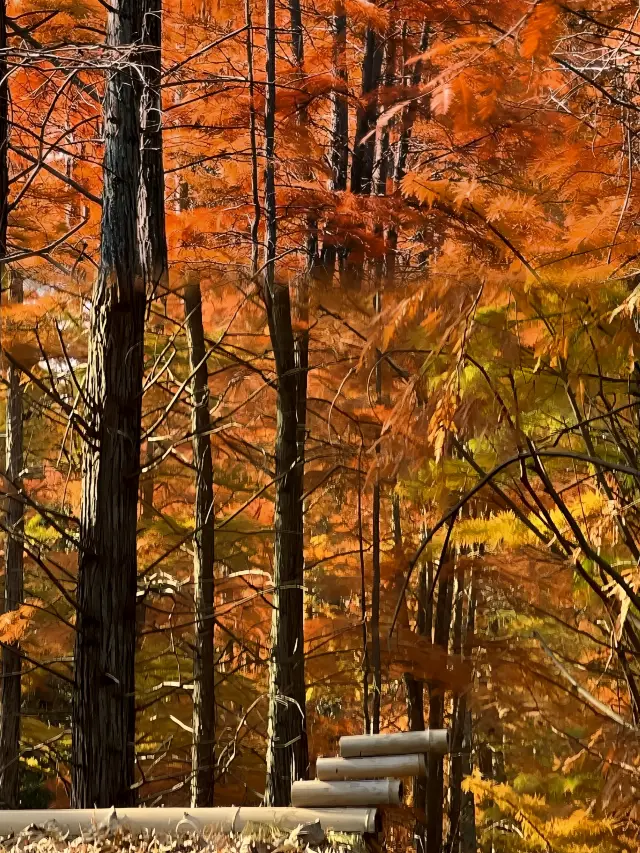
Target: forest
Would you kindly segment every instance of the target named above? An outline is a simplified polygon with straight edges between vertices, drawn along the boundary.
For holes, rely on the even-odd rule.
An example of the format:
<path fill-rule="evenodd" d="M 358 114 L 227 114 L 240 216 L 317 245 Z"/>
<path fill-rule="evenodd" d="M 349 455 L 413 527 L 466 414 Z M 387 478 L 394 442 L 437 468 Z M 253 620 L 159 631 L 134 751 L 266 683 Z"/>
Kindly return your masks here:
<path fill-rule="evenodd" d="M 640 7 L 624 0 L 0 0 L 0 432 L 4 444 L 0 522 L 0 808 L 289 805 L 292 782 L 313 777 L 317 757 L 334 755 L 341 735 L 449 729 L 451 752 L 427 757 L 426 777 L 407 786 L 403 805 L 385 815 L 386 847 L 428 853 L 630 853 L 640 847 L 640 180 Z"/>

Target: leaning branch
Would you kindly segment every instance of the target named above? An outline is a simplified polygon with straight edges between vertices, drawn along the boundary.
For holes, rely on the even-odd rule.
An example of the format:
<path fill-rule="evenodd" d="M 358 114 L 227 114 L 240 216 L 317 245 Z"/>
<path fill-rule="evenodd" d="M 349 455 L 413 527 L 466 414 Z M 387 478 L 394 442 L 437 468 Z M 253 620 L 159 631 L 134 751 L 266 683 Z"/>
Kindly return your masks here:
<path fill-rule="evenodd" d="M 533 635 L 541 645 L 545 653 L 550 659 L 560 673 L 571 686 L 576 694 L 584 701 L 598 712 L 626 729 L 636 732 L 636 727 L 631 724 L 615 712 L 607 705 L 599 700 L 583 687 L 579 683 L 566 667 L 560 662 L 538 632 L 533 632 Z"/>
<path fill-rule="evenodd" d="M 404 598 L 413 572 L 424 551 L 434 537 L 451 519 L 455 517 L 471 498 L 492 482 L 495 477 L 514 464 L 530 459 L 543 458 L 558 458 L 571 459 L 602 467 L 609 470 L 627 474 L 634 477 L 640 476 L 640 470 L 634 467 L 606 460 L 570 450 L 561 450 L 549 449 L 547 450 L 523 451 L 503 461 L 486 474 L 478 483 L 464 494 L 460 499 L 434 526 L 424 537 L 409 565 L 405 579 L 395 609 L 388 635 L 389 640 L 393 633 Z M 637 597 L 632 589 L 630 597 L 634 604 Z M 624 583 L 623 589 L 629 594 L 628 584 Z M 617 571 L 616 579 L 620 583 Z"/>

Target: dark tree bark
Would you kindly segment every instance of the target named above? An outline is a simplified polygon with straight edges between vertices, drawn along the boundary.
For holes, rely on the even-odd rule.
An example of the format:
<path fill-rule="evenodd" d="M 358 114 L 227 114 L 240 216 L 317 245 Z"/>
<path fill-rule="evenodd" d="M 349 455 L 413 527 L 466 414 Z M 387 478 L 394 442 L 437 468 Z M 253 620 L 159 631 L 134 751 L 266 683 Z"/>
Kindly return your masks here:
<path fill-rule="evenodd" d="M 164 201 L 165 184 L 164 179 L 161 88 L 162 28 L 162 0 L 143 0 L 142 46 L 141 59 L 143 74 L 143 89 L 141 99 L 141 180 L 139 190 L 139 208 L 138 225 L 144 276 L 149 298 L 153 298 L 159 290 L 166 295 L 168 282 L 168 258 Z M 153 517 L 154 471 L 148 471 L 142 479 L 141 491 L 142 503 L 142 517 L 147 520 Z M 147 461 L 153 458 L 151 446 L 148 442 L 143 454 Z"/>
<path fill-rule="evenodd" d="M 377 471 L 373 488 L 372 550 L 372 561 L 373 565 L 372 580 L 371 611 L 371 645 L 372 687 L 371 734 L 378 734 L 380 730 L 381 690 L 381 658 L 380 635 L 380 588 L 381 584 L 380 547 L 380 523 L 381 493 L 379 476 Z"/>
<path fill-rule="evenodd" d="M 375 127 L 377 116 L 377 102 L 376 92 L 380 81 L 384 49 L 383 42 L 372 28 L 367 28 L 365 36 L 365 50 L 362 71 L 362 89 L 361 102 L 357 109 L 355 138 L 351 170 L 351 191 L 355 194 L 370 194 L 372 190 L 375 153 L 375 134 L 371 134 L 365 142 L 362 141 Z"/>
<path fill-rule="evenodd" d="M 387 177 L 393 174 L 393 159 L 389 135 L 389 126 L 387 125 L 381 129 L 378 129 L 375 135 L 372 192 L 378 195 L 386 195 Z M 386 33 L 383 60 L 382 81 L 383 86 L 388 88 L 394 85 L 396 80 L 397 40 L 395 25 L 392 21 Z"/>
<path fill-rule="evenodd" d="M 453 853 L 459 845 L 462 798 L 463 758 L 462 753 L 466 715 L 466 693 L 454 694 L 453 701 L 452 728 L 452 740 L 450 762 L 449 785 L 449 832 L 446 848 L 449 853 Z M 452 653 L 463 661 L 464 657 L 465 628 L 464 621 L 464 601 L 465 597 L 464 570 L 460 564 L 456 571 L 456 596 L 454 613 Z"/>
<path fill-rule="evenodd" d="M 141 130 L 142 136 L 140 197 L 139 202 L 139 236 L 148 296 L 152 298 L 158 289 L 166 291 L 168 280 L 168 264 L 165 213 L 165 189 L 163 159 L 162 108 L 161 92 L 162 24 L 162 0 L 140 0 L 143 4 L 143 21 L 141 58 L 144 82 L 141 106 Z"/>
<path fill-rule="evenodd" d="M 433 629 L 433 596 L 429 595 L 433 580 L 433 564 L 429 562 L 421 567 L 417 595 L 417 608 L 416 631 L 420 636 L 428 637 L 431 641 Z M 407 698 L 407 709 L 410 731 L 421 731 L 425 729 L 424 682 L 411 674 L 405 674 L 405 686 Z M 426 830 L 427 780 L 423 778 L 415 778 L 413 782 L 413 805 L 418 817 L 414 826 L 414 833 L 418 851 L 424 851 Z"/>
<path fill-rule="evenodd" d="M 0 800 L 6 807 L 17 808 L 19 804 L 19 763 L 21 696 L 21 666 L 20 643 L 2 645 L 2 678 L 0 682 Z M 6 502 L 5 527 L 7 534 L 5 549 L 5 580 L 3 613 L 17 609 L 23 602 L 23 564 L 24 504 L 20 499 L 9 497 Z M 7 370 L 6 443 L 6 477 L 18 491 L 22 486 L 23 454 L 23 395 L 20 383 L 20 370 L 11 363 Z M 18 304 L 23 300 L 23 279 L 15 270 L 11 275 L 9 291 L 11 303 Z"/>
<path fill-rule="evenodd" d="M 87 383 L 91 435 L 85 447 L 83 466 L 73 720 L 72 753 L 72 806 L 79 807 L 130 805 L 134 800 L 132 785 L 134 780 L 136 589 L 137 578 L 136 537 L 139 479 L 145 302 L 145 288 L 137 231 L 141 141 L 140 124 L 141 90 L 133 45 L 140 40 L 142 24 L 142 0 L 112 0 L 107 17 L 107 45 L 120 51 L 128 47 L 132 62 L 115 64 L 107 76 L 104 107 L 105 148 L 100 268 L 93 292 Z"/>
<path fill-rule="evenodd" d="M 208 373 L 199 284 L 189 284 L 185 289 L 184 295 L 190 369 L 193 374 L 192 393 L 193 460 L 196 471 L 195 498 L 194 569 L 194 595 L 196 628 L 193 679 L 194 684 L 192 725 L 193 729 L 191 804 L 195 806 L 213 806 L 215 766 L 215 658 L 214 635 L 214 503 L 212 455 L 211 448 Z"/>
<path fill-rule="evenodd" d="M 380 722 L 382 681 L 380 639 L 380 536 L 381 490 L 379 469 L 381 454 L 380 439 L 376 444 L 376 467 L 373 491 L 373 519 L 372 542 L 373 567 L 372 594 L 371 635 L 372 669 L 373 676 L 372 695 L 371 731 L 374 735 L 380 731 Z M 384 195 L 386 190 L 386 164 L 389 151 L 387 131 L 378 135 L 375 147 L 377 162 L 373 164 L 369 191 Z M 374 298 L 374 311 L 377 316 L 382 312 L 382 296 L 385 279 L 386 260 L 375 259 L 374 274 L 376 285 L 376 292 Z M 391 30 L 384 50 L 385 66 L 384 78 L 387 85 L 393 80 L 395 64 L 395 41 Z M 375 370 L 375 400 L 378 405 L 382 403 L 383 381 L 383 353 L 378 349 Z M 374 231 L 382 238 L 384 234 L 384 225 L 377 224 Z"/>
<path fill-rule="evenodd" d="M 295 303 L 293 307 L 294 322 L 296 327 L 294 340 L 297 387 L 296 415 L 297 419 L 297 449 L 298 459 L 295 473 L 300 479 L 300 493 L 303 493 L 307 406 L 307 392 L 309 361 L 309 289 L 310 279 L 314 276 L 317 260 L 318 239 L 317 234 L 317 222 L 311 214 L 307 216 L 306 251 L 306 269 L 299 278 L 295 293 Z M 301 81 L 304 73 L 304 46 L 300 0 L 289 0 L 289 6 L 293 53 Z M 301 125 L 306 125 L 308 118 L 305 104 L 299 111 L 298 120 Z M 307 177 L 313 178 L 311 170 Z"/>
<path fill-rule="evenodd" d="M 331 189 L 338 192 L 346 190 L 347 184 L 349 150 L 348 145 L 348 81 L 346 59 L 346 17 L 343 2 L 336 2 L 331 20 L 331 28 L 333 36 L 333 56 L 332 60 L 333 70 L 337 85 L 333 89 L 331 95 L 331 127 L 330 160 L 332 177 L 331 182 Z"/>
<path fill-rule="evenodd" d="M 427 817 L 426 850 L 430 853 L 441 853 L 443 836 L 444 788 L 444 769 L 443 756 L 429 753 L 427 760 Z M 451 621 L 453 584 L 451 578 L 441 574 L 439 582 L 434 631 L 434 643 L 446 652 L 448 647 L 448 640 Z M 444 687 L 442 683 L 431 681 L 429 685 L 429 729 L 438 729 L 443 727 L 444 719 Z M 441 567 L 445 559 L 445 551 L 442 552 Z"/>
<path fill-rule="evenodd" d="M 304 47 L 302 19 L 300 0 L 289 0 L 288 4 L 289 8 L 292 46 L 295 60 L 299 68 L 302 68 L 304 57 Z"/>
<path fill-rule="evenodd" d="M 377 734 L 380 730 L 381 699 L 382 685 L 380 635 L 381 551 L 380 517 L 381 513 L 381 489 L 379 469 L 380 459 L 380 441 L 376 445 L 376 468 L 373 489 L 372 522 L 372 563 L 371 632 L 372 695 L 371 726 L 371 734 Z M 377 361 L 375 369 L 375 399 L 377 404 L 382 403 L 382 354 L 377 350 Z M 374 298 L 374 310 L 377 315 L 381 313 L 382 301 L 380 276 L 376 274 L 378 281 L 378 289 Z"/>
<path fill-rule="evenodd" d="M 477 853 L 477 842 L 474 793 L 467 791 L 463 791 L 461 808 L 460 829 L 460 840 L 459 849 L 460 853 Z M 462 762 L 462 770 L 463 776 L 470 776 L 472 771 L 472 763 L 471 759 L 472 749 L 472 712 L 467 708 L 465 716 Z"/>
<path fill-rule="evenodd" d="M 274 520 L 273 611 L 272 640 L 269 674 L 269 701 L 266 790 L 265 801 L 271 806 L 289 805 L 292 781 L 306 777 L 308 761 L 305 706 L 303 595 L 303 533 L 301 461 L 298 456 L 298 379 L 289 290 L 275 281 L 275 267 L 277 232 L 275 181 L 275 122 L 276 96 L 275 73 L 276 41 L 275 0 L 267 0 L 266 31 L 267 60 L 266 65 L 265 136 L 265 222 L 266 228 L 264 296 L 277 377 L 277 420 L 275 446 L 276 468 L 276 494 Z"/>
<path fill-rule="evenodd" d="M 474 793 L 467 791 L 463 791 L 461 796 L 459 853 L 476 853 L 477 846 Z M 464 709 L 460 709 L 460 717 L 464 710 L 463 733 L 461 751 L 461 774 L 463 778 L 472 774 L 472 714 L 465 697 Z M 473 575 L 467 585 L 469 601 L 468 612 L 465 629 L 465 658 L 470 659 L 472 651 L 472 643 L 475 626 L 475 615 L 477 592 L 475 579 Z"/>
<path fill-rule="evenodd" d="M 258 175 L 257 119 L 256 115 L 253 56 L 253 29 L 250 0 L 245 0 L 246 47 L 247 61 L 247 71 L 249 94 L 249 127 L 251 154 L 252 176 L 252 194 L 253 216 L 251 224 L 251 272 L 254 277 L 258 269 L 259 245 L 259 231 L 261 215 Z"/>
<path fill-rule="evenodd" d="M 19 761 L 21 694 L 21 661 L 19 643 L 2 646 L 2 677 L 0 681 L 0 806 L 17 809 L 19 803 Z M 8 172 L 8 106 L 6 0 L 0 0 L 0 283 L 3 291 L 12 303 L 22 303 L 23 285 L 21 276 L 10 273 L 3 261 L 7 254 L 7 234 L 9 203 Z M 5 585 L 2 611 L 6 613 L 19 607 L 23 600 L 23 547 L 24 513 L 22 500 L 8 497 L 5 506 L 5 527 L 7 534 L 5 549 Z M 6 476 L 16 489 L 20 489 L 23 464 L 23 397 L 20 382 L 20 372 L 14 364 L 9 364 L 7 369 L 6 438 Z"/>
<path fill-rule="evenodd" d="M 400 135 L 397 146 L 397 152 L 394 170 L 394 181 L 398 186 L 405 174 L 407 160 L 409 153 L 413 126 L 418 113 L 418 101 L 414 98 L 403 112 Z M 419 60 L 413 64 L 412 70 L 408 76 L 407 82 L 416 87 L 420 82 L 423 70 L 423 63 Z M 429 35 L 428 23 L 424 23 L 418 51 L 422 54 L 427 51 Z"/>
<path fill-rule="evenodd" d="M 334 5 L 334 12 L 331 18 L 330 26 L 333 37 L 332 62 L 332 69 L 336 82 L 331 93 L 331 128 L 329 158 L 331 169 L 330 188 L 336 192 L 346 191 L 347 185 L 349 152 L 348 141 L 348 75 L 346 61 L 346 16 L 343 3 L 338 1 Z M 335 233 L 331 234 L 332 226 L 329 221 L 325 227 L 321 260 L 324 276 L 332 281 L 339 252 Z"/>

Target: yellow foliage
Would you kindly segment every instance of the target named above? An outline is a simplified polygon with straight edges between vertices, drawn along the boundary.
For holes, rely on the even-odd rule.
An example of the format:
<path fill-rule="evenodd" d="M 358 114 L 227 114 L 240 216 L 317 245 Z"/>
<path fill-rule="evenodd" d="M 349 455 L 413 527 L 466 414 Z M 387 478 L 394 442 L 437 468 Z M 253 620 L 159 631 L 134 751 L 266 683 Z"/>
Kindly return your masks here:
<path fill-rule="evenodd" d="M 29 626 L 36 611 L 34 607 L 26 603 L 15 609 L 0 615 L 0 642 L 7 644 L 13 644 L 19 642 L 25 634 Z"/>
<path fill-rule="evenodd" d="M 479 805 L 486 804 L 498 809 L 517 826 L 518 851 L 553 851 L 557 853 L 580 853 L 588 850 L 603 853 L 626 850 L 626 839 L 616 831 L 621 827 L 620 822 L 607 817 L 597 817 L 583 808 L 572 809 L 568 814 L 554 815 L 544 797 L 518 793 L 511 786 L 483 778 L 477 770 L 462 783 L 464 789 L 473 793 Z"/>

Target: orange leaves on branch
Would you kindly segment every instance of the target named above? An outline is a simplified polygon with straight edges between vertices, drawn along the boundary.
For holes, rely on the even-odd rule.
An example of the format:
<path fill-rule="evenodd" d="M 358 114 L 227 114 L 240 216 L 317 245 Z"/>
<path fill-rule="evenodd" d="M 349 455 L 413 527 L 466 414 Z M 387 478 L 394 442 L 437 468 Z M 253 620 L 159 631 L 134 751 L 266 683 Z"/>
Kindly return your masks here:
<path fill-rule="evenodd" d="M 429 422 L 427 435 L 428 439 L 433 445 L 436 461 L 440 460 L 444 453 L 446 439 L 449 434 L 457 432 L 455 421 L 455 416 L 458 410 L 460 400 L 459 393 L 450 382 L 448 387 L 442 390 L 438 398 L 432 415 Z"/>
<path fill-rule="evenodd" d="M 438 43 L 424 53 L 411 57 L 408 61 L 409 64 L 414 64 L 419 61 L 431 60 L 444 58 L 457 51 L 463 50 L 469 47 L 485 47 L 492 43 L 492 38 L 486 34 L 472 37 L 464 37 Z"/>
<path fill-rule="evenodd" d="M 0 616 L 0 642 L 10 645 L 19 642 L 25 634 L 37 610 L 27 602 L 16 609 L 8 611 Z M 32 604 L 37 604 L 36 600 L 32 600 Z"/>
<path fill-rule="evenodd" d="M 355 22 L 369 26 L 380 32 L 384 32 L 389 22 L 389 16 L 388 12 L 368 0 L 343 0 L 343 6 L 348 16 Z"/>
<path fill-rule="evenodd" d="M 566 247 L 571 250 L 581 250 L 588 246 L 607 245 L 609 236 L 618 222 L 623 203 L 621 198 L 615 196 L 599 200 L 597 204 L 590 206 L 584 213 L 577 213 L 567 219 L 567 232 Z"/>
<path fill-rule="evenodd" d="M 552 0 L 544 0 L 538 3 L 527 20 L 521 32 L 520 53 L 525 58 L 530 58 L 549 49 L 554 43 L 559 31 L 560 11 L 558 4 Z"/>

